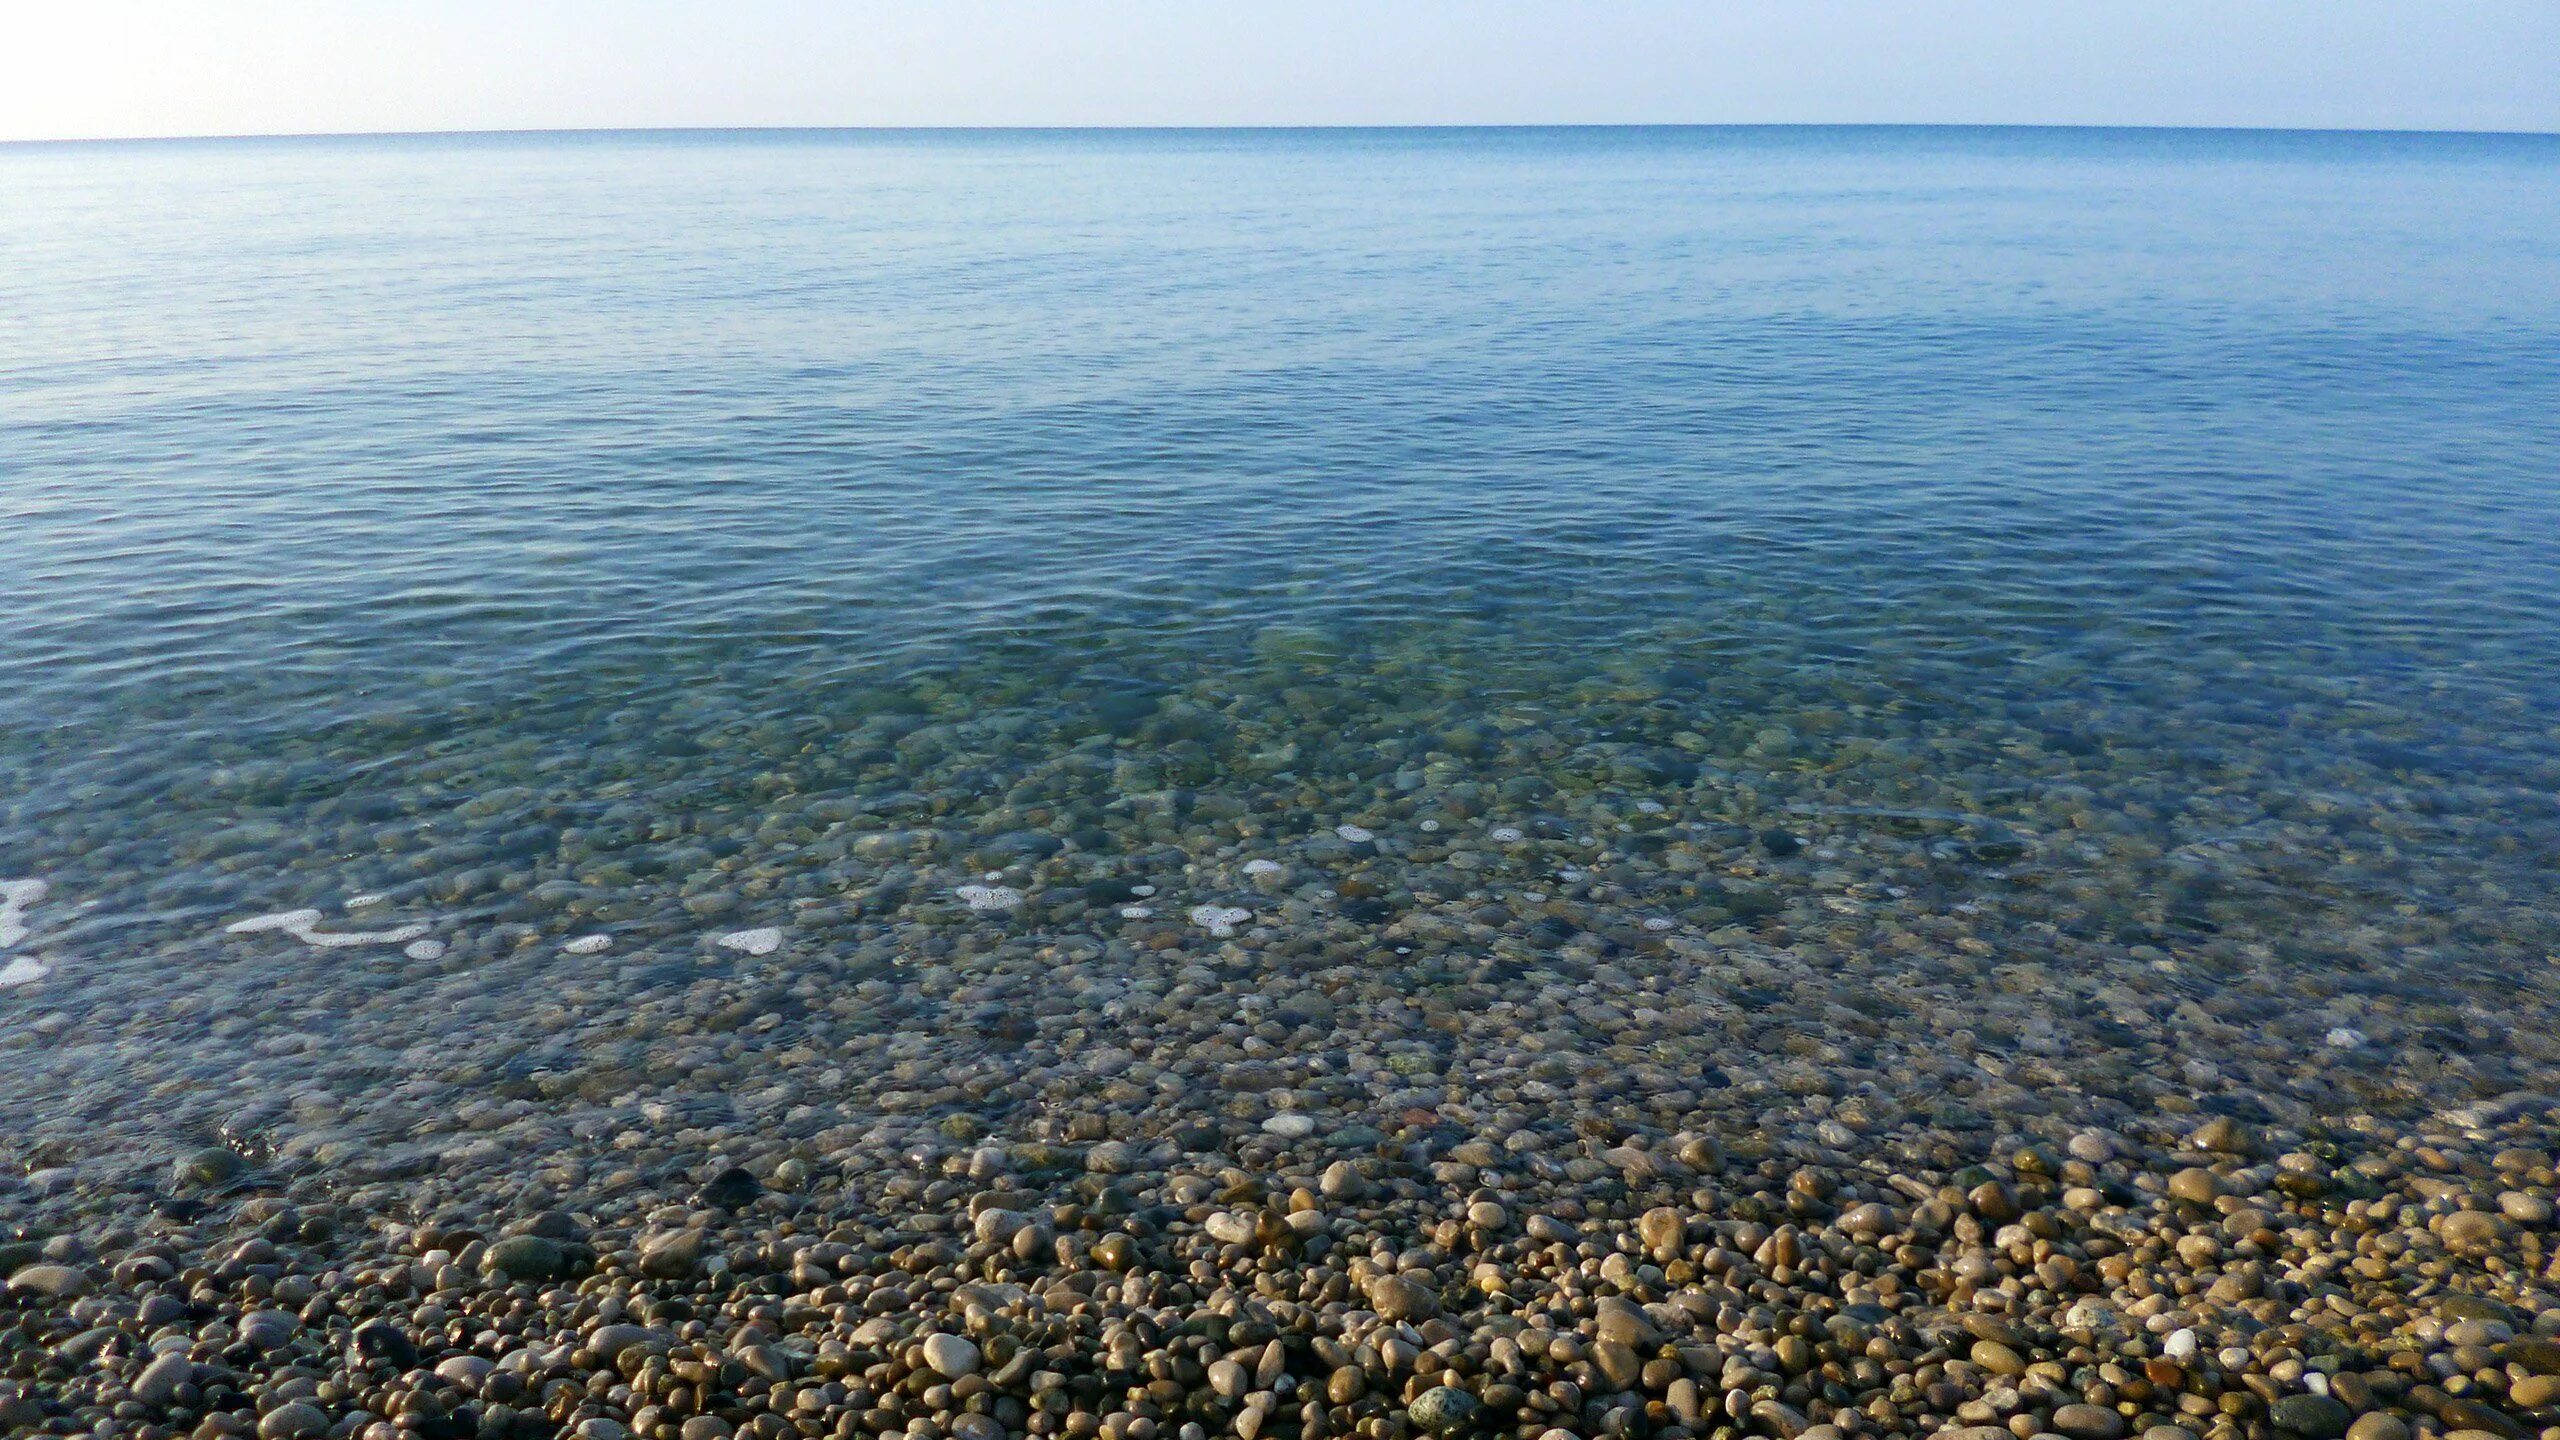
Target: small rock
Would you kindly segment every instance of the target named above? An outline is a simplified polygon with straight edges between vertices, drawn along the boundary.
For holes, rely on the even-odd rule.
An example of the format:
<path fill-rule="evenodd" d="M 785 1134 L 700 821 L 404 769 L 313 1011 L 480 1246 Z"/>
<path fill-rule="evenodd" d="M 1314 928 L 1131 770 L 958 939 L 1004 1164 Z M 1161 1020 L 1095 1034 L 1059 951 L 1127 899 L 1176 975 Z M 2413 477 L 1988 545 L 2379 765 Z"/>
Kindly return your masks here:
<path fill-rule="evenodd" d="M 2346 1434 L 2354 1417 L 2343 1403 L 2328 1395 L 2304 1393 L 2281 1396 L 2269 1407 L 2269 1417 L 2275 1425 L 2317 1440 L 2337 1440 Z"/>
<path fill-rule="evenodd" d="M 752 1173 L 742 1167 L 730 1166 L 704 1185 L 699 1193 L 700 1202 L 706 1206 L 727 1210 L 745 1209 L 763 1194 L 763 1186 Z"/>
<path fill-rule="evenodd" d="M 36 1263 L 19 1268 L 9 1278 L 8 1287 L 11 1291 L 43 1295 L 56 1299 L 77 1299 L 91 1294 L 95 1287 L 94 1282 L 86 1272 L 74 1266 L 56 1263 Z"/>
<path fill-rule="evenodd" d="M 301 1327 L 295 1314 L 279 1310 L 261 1310 L 247 1313 L 237 1322 L 236 1333 L 239 1341 L 259 1350 L 272 1350 L 288 1344 Z"/>
<path fill-rule="evenodd" d="M 239 1155 L 229 1149 L 216 1146 L 197 1150 L 179 1159 L 172 1167 L 172 1181 L 179 1188 L 217 1188 L 238 1177 L 244 1167 Z"/>
<path fill-rule="evenodd" d="M 1461 1390 L 1445 1385 L 1429 1389 L 1410 1403 L 1407 1416 L 1416 1427 L 1435 1435 L 1447 1436 L 1459 1434 L 1472 1426 L 1480 1408 L 1478 1399 Z"/>
<path fill-rule="evenodd" d="M 648 1332 L 640 1326 L 628 1324 L 607 1324 L 596 1328 L 585 1337 L 585 1345 L 607 1366 L 613 1365 L 625 1351 L 648 1340 Z"/>
<path fill-rule="evenodd" d="M 480 1268 L 484 1274 L 503 1275 L 510 1280 L 532 1282 L 552 1280 L 564 1274 L 568 1268 L 566 1251 L 558 1241 L 527 1234 L 504 1238 L 489 1246 L 482 1258 Z"/>
<path fill-rule="evenodd" d="M 662 1233 L 642 1242 L 638 1257 L 643 1274 L 655 1279 L 682 1279 L 691 1277 L 699 1266 L 704 1244 L 703 1232 L 696 1228 Z"/>
<path fill-rule="evenodd" d="M 359 1363 L 385 1363 L 401 1370 L 413 1369 L 419 1362 L 420 1356 L 413 1342 L 396 1326 L 381 1320 L 372 1320 L 356 1326 L 350 1335 L 349 1348 Z"/>
<path fill-rule="evenodd" d="M 2529 1409 L 2536 1409 L 2560 1403 L 2560 1376 L 2536 1374 L 2516 1381 L 2509 1388 L 2509 1399 L 2514 1405 Z"/>
<path fill-rule="evenodd" d="M 923 1343 L 924 1360 L 935 1372 L 947 1378 L 956 1379 L 977 1373 L 983 1360 L 977 1344 L 965 1338 L 947 1333 L 937 1333 L 926 1337 Z"/>
<path fill-rule="evenodd" d="M 258 1423 L 257 1434 L 260 1440 L 313 1440 L 328 1433 L 331 1427 L 331 1420 L 326 1413 L 311 1403 L 297 1400 L 286 1403 L 267 1413 Z"/>
<path fill-rule="evenodd" d="M 172 1403 L 180 1386 L 189 1383 L 193 1379 L 194 1366 L 185 1354 L 165 1354 L 154 1360 L 137 1375 L 128 1387 L 135 1400 L 147 1406 L 158 1407 Z"/>
<path fill-rule="evenodd" d="M 2347 1429 L 2347 1440 L 2409 1440 L 2411 1432 L 2406 1421 L 2382 1411 L 2373 1411 L 2361 1416 Z"/>
<path fill-rule="evenodd" d="M 2070 1440 L 2118 1440 L 2125 1434 L 2126 1424 L 2122 1416 L 2111 1409 L 2086 1403 L 2075 1403 L 2057 1406 L 2052 1414 L 2052 1428 Z"/>
<path fill-rule="evenodd" d="M 1428 1319 L 1439 1313 L 1438 1298 L 1430 1287 L 1407 1275 L 1398 1274 L 1376 1277 L 1366 1289 L 1371 1308 L 1382 1318 L 1392 1321 Z"/>

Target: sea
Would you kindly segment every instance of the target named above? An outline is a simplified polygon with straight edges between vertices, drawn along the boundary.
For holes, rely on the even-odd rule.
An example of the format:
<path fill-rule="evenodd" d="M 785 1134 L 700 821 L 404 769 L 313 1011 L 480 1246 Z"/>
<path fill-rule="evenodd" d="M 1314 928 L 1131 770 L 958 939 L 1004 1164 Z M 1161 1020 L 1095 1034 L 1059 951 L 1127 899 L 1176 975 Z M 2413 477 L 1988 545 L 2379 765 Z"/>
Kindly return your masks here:
<path fill-rule="evenodd" d="M 1184 977 L 1361 968 L 1391 990 L 1635 987 L 1659 957 L 1767 948 L 1871 1003 L 1863 965 L 1944 957 L 1957 992 L 2082 997 L 1969 1030 L 1961 1042 L 2143 1072 L 2230 1109 L 2420 1108 L 2550 1083 L 2560 916 L 2560 137 L 1925 127 L 491 134 L 0 146 L 0 1085 L 37 1163 L 200 1142 L 238 1105 L 291 1132 L 284 1094 L 517 1085 L 578 1073 L 617 1025 L 713 987 L 780 1038 L 819 1022 L 812 993 L 927 993 L 970 976 L 1104 972 L 1088 1028 Z M 2352 1095 L 2185 1042 L 2201 1014 L 2372 1081 Z M 846 1039 L 847 1067 L 792 1098 L 849 1124 L 900 1107 Z M 1727 985 L 1721 999 L 1782 1029 L 1825 1023 L 1800 992 Z M 475 1040 L 538 1065 L 447 1065 Z M 929 1007 L 863 1034 L 943 1033 Z M 974 1097 L 998 1134 L 1026 1102 Z"/>

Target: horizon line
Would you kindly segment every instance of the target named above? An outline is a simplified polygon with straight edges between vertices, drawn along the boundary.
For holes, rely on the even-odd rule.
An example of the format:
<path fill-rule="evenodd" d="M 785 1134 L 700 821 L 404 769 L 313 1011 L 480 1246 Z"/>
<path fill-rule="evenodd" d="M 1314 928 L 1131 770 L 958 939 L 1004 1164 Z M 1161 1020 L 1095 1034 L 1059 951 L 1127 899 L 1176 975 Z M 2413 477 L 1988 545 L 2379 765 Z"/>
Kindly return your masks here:
<path fill-rule="evenodd" d="M 969 134 L 1147 134 L 1519 131 L 1562 130 L 1949 130 L 2471 138 L 2496 139 L 2560 139 L 2560 130 L 2484 130 L 2447 127 L 1930 121 L 1523 121 L 1402 123 L 1008 124 L 848 124 L 557 126 L 327 131 L 236 132 L 0 138 L 0 148 L 300 141 L 680 135 Z"/>

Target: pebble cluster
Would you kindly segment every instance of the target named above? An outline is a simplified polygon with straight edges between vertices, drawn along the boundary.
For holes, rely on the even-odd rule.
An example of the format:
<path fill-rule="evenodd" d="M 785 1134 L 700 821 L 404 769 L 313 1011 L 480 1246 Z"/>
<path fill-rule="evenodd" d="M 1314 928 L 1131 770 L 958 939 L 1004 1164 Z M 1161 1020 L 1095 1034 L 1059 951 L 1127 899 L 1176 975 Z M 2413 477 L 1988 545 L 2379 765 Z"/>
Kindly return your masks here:
<path fill-rule="evenodd" d="M 1437 1143 L 1424 1123 L 1352 1146 L 1295 1126 L 1140 1147 L 1087 1110 L 1064 1143 L 957 1146 L 934 1153 L 724 1166 L 678 1191 L 609 1185 L 561 1210 L 518 1205 L 394 1218 L 296 1188 L 226 1206 L 169 1205 L 125 1223 L 7 1244 L 0 1422 L 42 1433 L 320 1438 L 905 1436 L 933 1440 L 1493 1436 L 1959 1436 L 1972 1440 L 2524 1438 L 2560 1430 L 2560 1257 L 2549 1246 L 2557 1176 L 2548 1151 L 2506 1141 L 2541 1124 L 2475 1115 L 2470 1134 L 2389 1134 L 2382 1126 L 2320 1138 L 2215 1118 L 2184 1134 L 2087 1129 L 1932 1177 L 1838 1148 L 1592 1128 L 1569 1148 L 1499 1125 Z"/>

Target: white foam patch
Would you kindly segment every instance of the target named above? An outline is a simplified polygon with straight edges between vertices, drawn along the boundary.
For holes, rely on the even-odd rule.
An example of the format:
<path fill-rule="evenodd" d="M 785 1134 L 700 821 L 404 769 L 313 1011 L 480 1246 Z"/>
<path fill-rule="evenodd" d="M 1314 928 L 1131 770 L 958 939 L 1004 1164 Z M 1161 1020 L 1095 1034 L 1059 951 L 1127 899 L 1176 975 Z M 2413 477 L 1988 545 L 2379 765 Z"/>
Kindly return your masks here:
<path fill-rule="evenodd" d="M 575 955 L 589 955 L 603 952 L 611 946 L 612 938 L 605 934 L 591 934 L 570 939 L 562 945 L 564 953 Z"/>
<path fill-rule="evenodd" d="M 1231 937 L 1235 932 L 1235 927 L 1251 918 L 1253 912 L 1243 908 L 1203 905 L 1192 908 L 1188 918 L 1217 938 Z"/>
<path fill-rule="evenodd" d="M 50 967 L 30 957 L 14 957 L 4 966 L 0 966 L 0 988 L 8 988 L 33 983 L 50 973 Z"/>
<path fill-rule="evenodd" d="M 718 937 L 715 943 L 723 948 L 754 956 L 767 955 L 778 949 L 782 941 L 781 929 L 773 927 L 764 927 L 724 934 Z"/>
<path fill-rule="evenodd" d="M 13 946 L 24 940 L 30 932 L 25 922 L 26 913 L 47 895 L 50 887 L 45 880 L 29 879 L 0 880 L 0 948 Z"/>
<path fill-rule="evenodd" d="M 1282 867 L 1278 862 L 1268 859 L 1254 859 L 1245 863 L 1242 870 L 1246 875 L 1253 876 L 1271 875 L 1280 873 Z"/>
<path fill-rule="evenodd" d="M 421 961 L 433 961 L 441 958 L 447 953 L 448 947 L 444 941 L 433 939 L 423 939 L 407 945 L 402 953 L 411 959 Z"/>
<path fill-rule="evenodd" d="M 1368 842 L 1375 838 L 1374 832 L 1355 824 L 1344 824 L 1336 827 L 1334 832 L 1339 838 L 1352 843 Z"/>
<path fill-rule="evenodd" d="M 229 934 L 248 934 L 280 931 L 308 945 L 320 948 L 340 948 L 381 944 L 402 945 L 425 936 L 432 927 L 421 921 L 377 931 L 322 932 L 316 928 L 323 914 L 318 909 L 304 908 L 244 919 L 225 927 Z"/>
<path fill-rule="evenodd" d="M 955 893 L 971 911 L 1007 911 L 1019 906 L 1025 898 L 1023 892 L 1012 887 L 977 884 L 967 884 L 957 887 Z"/>
<path fill-rule="evenodd" d="M 1508 825 L 1497 825 L 1488 832 L 1488 838 L 1498 843 L 1514 843 L 1524 838 L 1524 833 L 1519 827 Z"/>
<path fill-rule="evenodd" d="M 389 897 L 380 893 L 366 893 L 348 899 L 343 908 L 352 911 L 386 903 Z"/>

